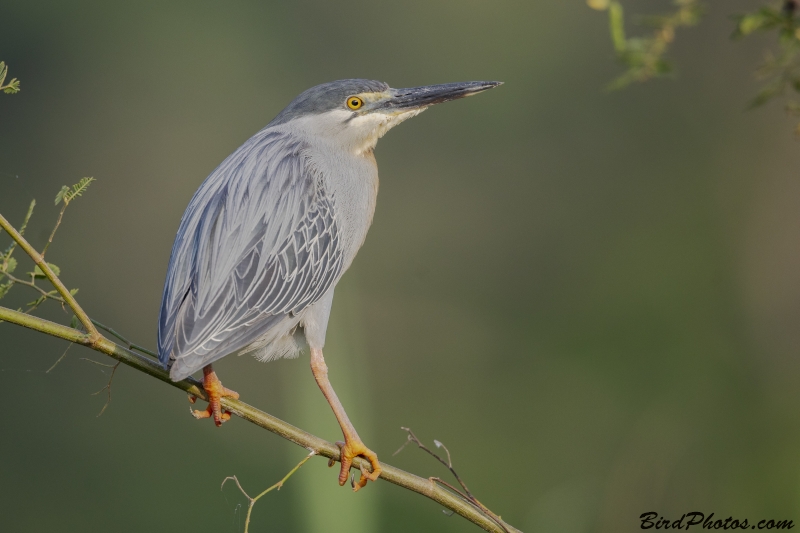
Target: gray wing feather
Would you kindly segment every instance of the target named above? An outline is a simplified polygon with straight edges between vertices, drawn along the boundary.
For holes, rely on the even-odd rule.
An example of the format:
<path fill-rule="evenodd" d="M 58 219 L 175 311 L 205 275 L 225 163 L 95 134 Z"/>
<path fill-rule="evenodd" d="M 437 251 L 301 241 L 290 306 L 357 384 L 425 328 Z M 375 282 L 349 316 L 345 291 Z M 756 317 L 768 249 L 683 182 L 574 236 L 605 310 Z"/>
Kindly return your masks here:
<path fill-rule="evenodd" d="M 322 180 L 309 160 L 306 146 L 303 141 L 287 133 L 263 130 L 226 159 L 204 182 L 191 201 L 182 219 L 173 249 L 164 289 L 159 324 L 159 358 L 164 365 L 172 358 L 181 363 L 181 374 L 188 374 L 225 355 L 242 350 L 263 336 L 283 318 L 297 314 L 324 295 L 342 272 L 343 258 L 332 200 L 326 195 Z"/>

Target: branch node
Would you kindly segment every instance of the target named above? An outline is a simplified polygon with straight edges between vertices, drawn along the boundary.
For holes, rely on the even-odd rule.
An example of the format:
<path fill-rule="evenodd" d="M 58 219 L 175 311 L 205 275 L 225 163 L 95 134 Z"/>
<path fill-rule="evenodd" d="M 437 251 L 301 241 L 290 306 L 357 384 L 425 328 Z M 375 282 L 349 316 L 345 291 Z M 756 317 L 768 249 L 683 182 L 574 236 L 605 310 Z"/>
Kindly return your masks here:
<path fill-rule="evenodd" d="M 221 491 L 225 484 L 229 480 L 233 480 L 236 484 L 244 496 L 248 499 L 249 503 L 248 509 L 245 521 L 245 526 L 244 533 L 248 533 L 249 526 L 252 510 L 257 500 L 273 490 L 280 490 L 287 480 L 304 464 L 312 457 L 317 454 L 313 449 L 307 448 L 310 449 L 310 453 L 302 460 L 279 481 L 255 497 L 253 498 L 248 495 L 241 485 L 236 475 L 229 476 L 224 479 L 220 487 Z"/>
<path fill-rule="evenodd" d="M 463 500 L 473 506 L 491 520 L 506 533 L 510 532 L 502 520 L 474 497 L 470 492 L 465 484 L 453 467 L 449 450 L 439 440 L 434 440 L 435 446 L 444 448 L 447 453 L 448 460 L 444 461 L 441 457 L 424 445 L 413 432 L 410 428 L 402 427 L 400 428 L 408 433 L 407 440 L 395 454 L 399 453 L 409 442 L 413 442 L 417 444 L 419 448 L 428 453 L 449 469 L 462 488 L 463 492 L 440 478 L 433 476 L 428 478 L 433 485 L 441 484 L 457 495 Z"/>

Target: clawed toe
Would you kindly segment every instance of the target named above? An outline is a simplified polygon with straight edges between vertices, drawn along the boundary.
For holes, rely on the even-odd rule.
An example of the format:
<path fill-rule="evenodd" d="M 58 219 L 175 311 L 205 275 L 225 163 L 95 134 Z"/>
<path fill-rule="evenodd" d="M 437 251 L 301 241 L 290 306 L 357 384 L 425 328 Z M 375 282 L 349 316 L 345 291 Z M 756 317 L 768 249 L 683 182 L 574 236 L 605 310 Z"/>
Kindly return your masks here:
<path fill-rule="evenodd" d="M 208 397 L 208 407 L 204 410 L 190 410 L 193 417 L 197 419 L 213 418 L 215 423 L 218 427 L 231 418 L 231 413 L 228 411 L 223 411 L 221 405 L 220 400 L 226 397 L 238 399 L 240 395 L 236 392 L 223 386 L 221 382 L 212 369 L 211 365 L 207 365 L 204 369 L 203 387 Z M 195 403 L 196 397 L 190 394 L 189 399 L 190 403 Z"/>
<path fill-rule="evenodd" d="M 361 469 L 359 481 L 355 482 L 354 478 L 351 478 L 351 485 L 354 491 L 357 491 L 365 486 L 368 481 L 376 481 L 382 470 L 378 461 L 376 454 L 370 450 L 359 440 L 352 439 L 345 442 L 335 442 L 340 449 L 340 457 L 341 467 L 339 477 L 339 486 L 344 485 L 347 480 L 349 472 L 354 458 L 360 456 L 368 460 L 372 468 L 372 472 L 367 471 L 365 467 Z"/>
<path fill-rule="evenodd" d="M 231 413 L 228 411 L 222 411 L 219 409 L 215 409 L 210 406 L 204 410 L 190 410 L 190 414 L 196 419 L 214 418 L 216 426 L 218 426 L 231 419 Z"/>

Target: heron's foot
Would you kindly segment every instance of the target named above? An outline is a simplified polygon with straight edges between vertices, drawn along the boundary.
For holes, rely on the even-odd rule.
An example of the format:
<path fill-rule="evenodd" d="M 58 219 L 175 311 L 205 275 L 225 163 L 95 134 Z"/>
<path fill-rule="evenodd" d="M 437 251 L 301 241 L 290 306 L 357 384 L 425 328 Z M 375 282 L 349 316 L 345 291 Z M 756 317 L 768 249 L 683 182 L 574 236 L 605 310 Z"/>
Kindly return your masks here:
<path fill-rule="evenodd" d="M 372 468 L 372 473 L 362 467 L 359 481 L 352 483 L 354 493 L 365 486 L 368 481 L 376 481 L 381 473 L 382 469 L 378 461 L 377 455 L 366 447 L 361 440 L 357 438 L 346 439 L 346 442 L 337 441 L 336 444 L 340 449 L 340 459 L 341 467 L 338 480 L 340 486 L 344 485 L 347 480 L 349 472 L 354 458 L 360 456 L 369 461 Z"/>
<path fill-rule="evenodd" d="M 196 419 L 213 418 L 217 427 L 221 426 L 223 422 L 230 420 L 231 416 L 230 412 L 222 410 L 220 402 L 221 398 L 228 397 L 238 399 L 240 394 L 223 386 L 221 382 L 214 372 L 210 372 L 204 375 L 203 386 L 208 396 L 209 402 L 207 409 L 202 411 L 198 410 L 191 411 L 191 413 Z M 189 399 L 190 403 L 194 403 L 197 399 L 194 395 L 189 395 Z"/>

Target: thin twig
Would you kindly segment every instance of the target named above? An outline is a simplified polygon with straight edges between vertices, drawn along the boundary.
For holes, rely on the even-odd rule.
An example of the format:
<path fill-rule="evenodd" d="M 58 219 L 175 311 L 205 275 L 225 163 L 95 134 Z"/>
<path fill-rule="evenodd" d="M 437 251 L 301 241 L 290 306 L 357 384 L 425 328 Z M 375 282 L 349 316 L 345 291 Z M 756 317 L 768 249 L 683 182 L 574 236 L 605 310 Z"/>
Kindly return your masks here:
<path fill-rule="evenodd" d="M 82 360 L 92 363 L 96 365 L 101 366 L 108 368 L 113 368 L 117 365 L 115 364 L 108 364 L 99 362 L 89 358 L 79 358 Z M 96 394 L 98 393 L 94 393 L 92 394 Z"/>
<path fill-rule="evenodd" d="M 100 417 L 104 412 L 110 403 L 111 401 L 111 386 L 116 372 L 121 362 L 117 360 L 117 363 L 113 365 L 107 365 L 88 359 L 82 358 L 85 360 L 98 364 L 112 368 L 111 374 L 107 383 L 103 388 L 102 388 L 91 395 L 96 395 L 100 393 L 105 390 L 107 391 L 107 400 L 100 412 L 98 413 L 97 417 Z"/>
<path fill-rule="evenodd" d="M 446 451 L 448 459 L 448 463 L 447 464 L 448 468 L 452 469 L 452 461 L 451 456 L 449 450 L 444 444 L 437 440 L 434 440 L 435 445 L 442 448 Z"/>
<path fill-rule="evenodd" d="M 105 325 L 96 320 L 91 319 L 93 324 L 99 328 L 107 332 L 121 341 L 126 344 L 129 349 L 138 351 L 146 354 L 158 359 L 158 354 L 154 353 L 154 352 L 133 343 L 112 328 Z"/>
<path fill-rule="evenodd" d="M 130 346 L 130 349 L 138 351 L 155 358 L 155 359 L 159 359 L 159 358 L 158 354 L 141 346 L 134 343 L 130 343 L 129 348 Z"/>
<path fill-rule="evenodd" d="M 412 441 L 417 444 L 419 448 L 426 452 L 435 458 L 446 467 L 448 468 L 462 487 L 464 491 L 469 498 L 474 498 L 463 481 L 452 466 L 452 461 L 450 461 L 450 455 L 448 450 L 448 461 L 444 461 L 441 457 L 424 445 L 416 436 L 411 429 L 403 427 L 400 428 L 408 433 L 408 441 Z M 435 440 L 434 442 L 439 446 L 444 447 L 440 442 Z"/>
<path fill-rule="evenodd" d="M 452 461 L 450 453 L 446 446 L 438 440 L 434 440 L 435 446 L 444 448 L 447 453 L 448 460 L 446 461 L 422 443 L 410 428 L 402 427 L 400 428 L 408 433 L 407 440 L 394 455 L 400 452 L 408 443 L 413 442 L 421 449 L 429 454 L 450 470 L 453 475 L 461 486 L 464 492 L 462 492 L 452 485 L 437 477 L 430 477 L 429 481 L 443 485 L 461 497 L 463 500 L 476 507 L 493 521 L 506 533 L 510 533 L 506 523 L 497 515 L 490 510 L 472 495 L 464 482 L 457 473 L 452 465 Z"/>
<path fill-rule="evenodd" d="M 35 284 L 35 282 L 29 282 L 20 278 L 18 278 L 7 272 L 0 272 L 0 276 L 5 276 L 11 281 L 17 284 L 29 287 L 34 289 L 41 293 L 44 298 L 52 299 L 61 303 L 65 303 L 63 298 L 56 296 L 57 292 L 56 290 L 48 292 L 42 288 Z"/>
<path fill-rule="evenodd" d="M 472 499 L 451 484 L 445 481 L 438 477 L 429 477 L 428 479 L 432 482 L 441 484 L 457 494 L 463 498 L 463 499 L 472 503 Z"/>
<path fill-rule="evenodd" d="M 41 295 L 37 300 L 28 303 L 29 307 L 24 313 L 29 313 L 33 311 L 46 300 L 48 299 L 61 303 L 62 309 L 66 311 L 65 307 L 66 303 L 62 297 L 58 296 L 58 290 L 46 291 L 37 285 L 32 281 L 29 282 L 16 277 L 9 273 L 4 271 L 0 271 L 0 277 L 5 276 L 12 282 L 12 286 L 16 284 L 22 285 L 33 289 L 39 292 Z"/>
<path fill-rule="evenodd" d="M 102 336 L 95 327 L 88 316 L 74 298 L 70 292 L 52 270 L 42 257 L 4 217 L 0 214 L 0 225 L 19 245 L 29 256 L 51 282 L 81 322 L 86 330 L 90 341 L 92 345 L 100 340 Z"/>
<path fill-rule="evenodd" d="M 252 510 L 256 502 L 262 497 L 274 489 L 280 490 L 285 482 L 301 467 L 312 457 L 317 453 L 312 449 L 309 454 L 279 481 L 252 499 L 243 488 L 235 475 L 226 477 L 221 484 L 221 491 L 228 480 L 233 480 L 236 484 L 244 496 L 248 499 L 249 503 L 248 509 L 245 521 L 245 526 L 244 533 L 248 533 L 249 526 Z"/>
<path fill-rule="evenodd" d="M 56 295 L 57 291 L 53 291 L 47 292 L 33 282 L 29 282 L 14 276 L 6 272 L 0 271 L 0 276 L 6 276 L 11 282 L 31 288 L 39 292 L 43 296 L 38 300 L 31 303 L 32 307 L 25 312 L 33 311 L 44 299 L 50 299 L 62 304 L 62 306 L 66 303 L 64 299 Z M 93 324 L 99 328 L 104 330 L 126 344 L 129 349 L 135 350 L 151 356 L 157 359 L 158 355 L 152 351 L 133 343 L 112 328 L 108 327 L 96 320 L 90 319 Z"/>
<path fill-rule="evenodd" d="M 65 202 L 59 214 L 58 218 L 54 227 L 47 242 L 44 247 L 41 253 L 42 258 L 44 258 L 45 254 L 52 242 L 56 232 L 60 225 L 65 211 L 69 203 Z"/>
<path fill-rule="evenodd" d="M 50 373 L 66 356 L 68 351 L 73 345 L 73 343 L 70 343 L 64 351 L 63 353 L 45 373 Z"/>
<path fill-rule="evenodd" d="M 29 221 L 33 213 L 37 200 L 33 199 L 30 204 L 28 210 L 21 226 L 19 230 L 20 235 L 24 235 L 26 229 Z M 8 260 L 12 257 L 11 256 L 17 245 L 16 241 L 12 240 L 12 242 L 6 250 L 3 255 L 4 255 L 3 270 L 7 268 L 8 264 Z"/>
<path fill-rule="evenodd" d="M 406 446 L 412 442 L 413 442 L 410 437 L 403 443 L 399 449 L 392 454 L 392 456 L 395 456 L 399 454 Z"/>

